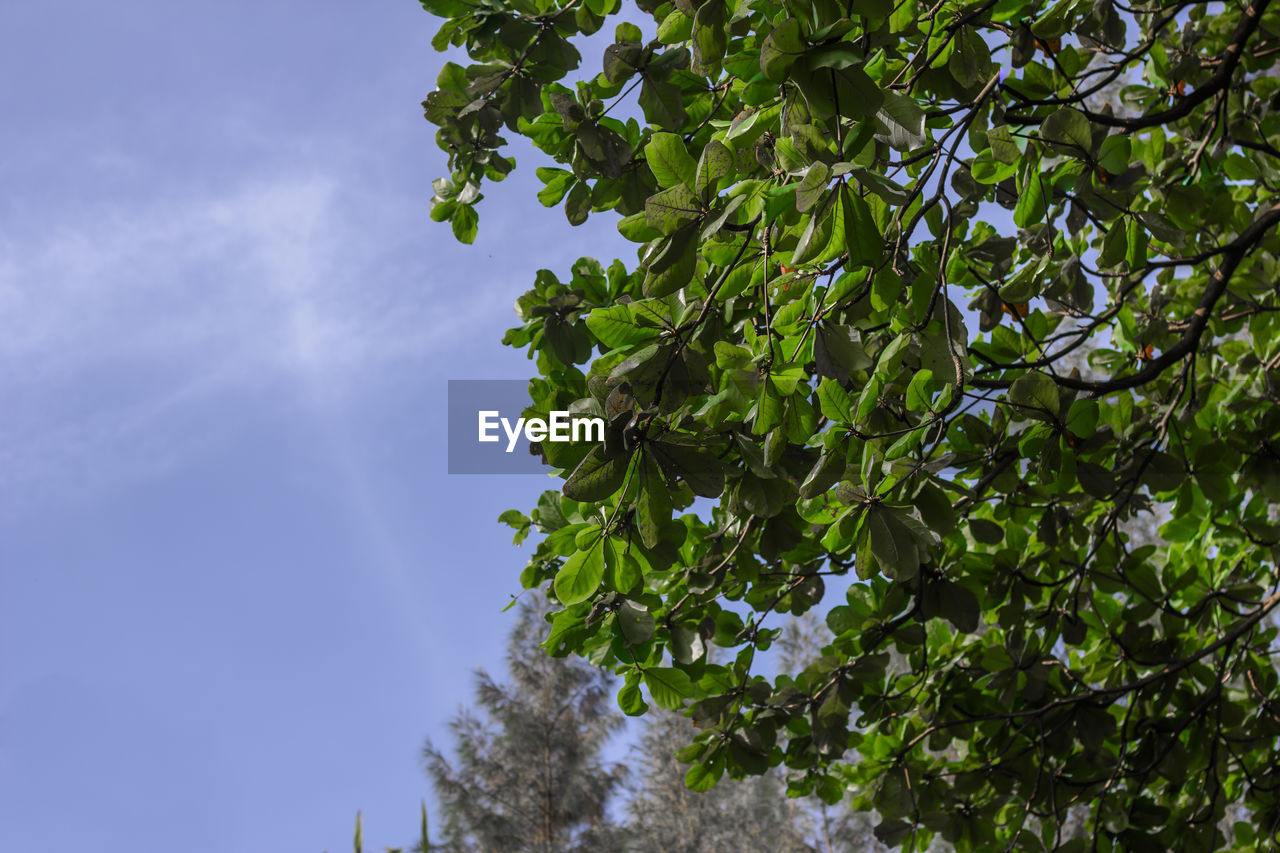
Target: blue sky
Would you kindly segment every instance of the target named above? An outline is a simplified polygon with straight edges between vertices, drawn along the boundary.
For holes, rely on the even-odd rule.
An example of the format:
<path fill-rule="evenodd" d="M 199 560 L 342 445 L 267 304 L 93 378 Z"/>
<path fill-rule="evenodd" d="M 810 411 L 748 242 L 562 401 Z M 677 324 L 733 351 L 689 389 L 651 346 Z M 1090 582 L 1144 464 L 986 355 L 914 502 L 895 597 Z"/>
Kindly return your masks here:
<path fill-rule="evenodd" d="M 243 852 L 348 850 L 355 809 L 365 811 L 367 850 L 410 841 L 427 784 L 417 762 L 424 736 L 445 740 L 447 718 L 470 697 L 472 668 L 500 669 L 507 618 L 500 613 L 524 559 L 494 520 L 502 508 L 526 508 L 549 482 L 536 477 L 450 477 L 445 474 L 445 382 L 451 378 L 524 378 L 531 365 L 497 344 L 536 268 L 564 271 L 578 254 L 626 251 L 605 217 L 576 230 L 535 202 L 534 156 L 521 144 L 517 176 L 488 190 L 477 245 L 463 248 L 427 216 L 431 180 L 445 170 L 419 106 L 444 58 L 428 46 L 437 25 L 413 0 L 186 3 L 131 0 L 110 4 L 79 2 L 0 5 L 0 382 L 0 850 Z"/>

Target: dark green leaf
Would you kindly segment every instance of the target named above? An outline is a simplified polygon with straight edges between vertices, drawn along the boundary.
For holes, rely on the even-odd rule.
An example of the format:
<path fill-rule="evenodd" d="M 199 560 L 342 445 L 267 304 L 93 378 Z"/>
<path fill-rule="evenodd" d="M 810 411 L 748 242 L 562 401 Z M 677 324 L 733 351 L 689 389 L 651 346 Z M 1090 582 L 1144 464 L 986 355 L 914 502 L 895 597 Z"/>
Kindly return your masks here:
<path fill-rule="evenodd" d="M 772 81 L 779 82 L 785 79 L 788 70 L 804 51 L 805 47 L 800 35 L 800 22 L 794 18 L 787 18 L 766 37 L 760 52 L 760 66 L 763 73 Z"/>
<path fill-rule="evenodd" d="M 603 447 L 597 446 L 591 450 L 565 482 L 562 490 L 566 496 L 579 501 L 601 501 L 613 495 L 622 485 L 629 462 L 629 456 L 607 457 Z"/>
<path fill-rule="evenodd" d="M 830 183 L 831 169 L 826 163 L 816 162 L 810 166 L 795 193 L 797 211 L 806 212 L 816 205 L 824 196 Z"/>
<path fill-rule="evenodd" d="M 630 600 L 625 600 L 617 610 L 617 618 L 619 629 L 627 645 L 639 645 L 645 643 L 653 636 L 655 629 L 655 621 L 651 613 L 640 603 Z"/>
<path fill-rule="evenodd" d="M 924 142 L 925 124 L 925 113 L 916 100 L 891 90 L 882 91 L 883 104 L 878 115 L 889 129 L 892 143 L 897 148 L 904 150 L 917 148 Z"/>
<path fill-rule="evenodd" d="M 1047 118 L 1041 127 L 1040 133 L 1042 137 L 1052 143 L 1064 153 L 1078 158 L 1091 156 L 1093 150 L 1092 135 L 1088 119 L 1080 111 L 1067 107 L 1062 107 Z"/>
<path fill-rule="evenodd" d="M 694 192 L 706 202 L 715 196 L 718 183 L 734 174 L 734 157 L 731 151 L 717 140 L 711 140 L 704 148 L 697 167 Z"/>
<path fill-rule="evenodd" d="M 1009 400 L 1025 414 L 1051 420 L 1057 420 L 1060 410 L 1060 398 L 1056 383 L 1047 375 L 1036 372 L 1025 374 L 1014 381 L 1009 390 Z"/>

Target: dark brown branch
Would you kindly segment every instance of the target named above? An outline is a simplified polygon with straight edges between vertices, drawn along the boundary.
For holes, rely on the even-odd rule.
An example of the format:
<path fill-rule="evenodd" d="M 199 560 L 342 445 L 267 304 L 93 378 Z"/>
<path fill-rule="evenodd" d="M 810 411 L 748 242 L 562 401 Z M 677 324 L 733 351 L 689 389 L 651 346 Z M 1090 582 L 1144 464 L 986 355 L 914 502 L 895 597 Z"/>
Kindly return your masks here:
<path fill-rule="evenodd" d="M 1222 261 L 1214 271 L 1181 339 L 1170 348 L 1151 360 L 1140 370 L 1130 375 L 1099 382 L 1093 382 L 1054 376 L 1054 381 L 1063 386 L 1099 394 L 1141 386 L 1158 378 L 1167 368 L 1195 350 L 1206 328 L 1216 303 L 1225 292 L 1232 276 L 1241 262 L 1262 238 L 1280 219 L 1280 200 L 1269 207 L 1233 241 L 1222 248 Z"/>
<path fill-rule="evenodd" d="M 1233 643 L 1252 629 L 1280 604 L 1280 591 L 1266 598 L 1260 607 L 1238 625 L 1217 640 L 1196 652 L 1154 672 L 1130 682 L 1113 686 L 1091 689 L 1083 693 L 1062 697 L 1039 707 L 1022 710 L 965 716 L 960 719 L 936 722 L 918 734 L 904 746 L 900 754 L 905 754 L 936 731 L 956 726 L 991 720 L 1011 720 L 1029 717 L 1037 717 L 1058 709 L 1073 706 L 1078 703 L 1102 699 L 1106 700 L 1141 690 L 1189 667 L 1200 660 Z"/>
<path fill-rule="evenodd" d="M 1089 120 L 1097 124 L 1131 131 L 1170 123 L 1189 115 L 1197 106 L 1227 87 L 1244 54 L 1244 47 L 1257 29 L 1270 0 L 1254 0 L 1245 9 L 1235 32 L 1221 58 L 1221 63 L 1217 72 L 1205 82 L 1171 108 L 1143 116 L 1123 117 L 1082 110 Z M 1036 116 L 1007 114 L 1006 119 L 1010 124 L 1037 125 L 1043 122 L 1048 116 Z"/>

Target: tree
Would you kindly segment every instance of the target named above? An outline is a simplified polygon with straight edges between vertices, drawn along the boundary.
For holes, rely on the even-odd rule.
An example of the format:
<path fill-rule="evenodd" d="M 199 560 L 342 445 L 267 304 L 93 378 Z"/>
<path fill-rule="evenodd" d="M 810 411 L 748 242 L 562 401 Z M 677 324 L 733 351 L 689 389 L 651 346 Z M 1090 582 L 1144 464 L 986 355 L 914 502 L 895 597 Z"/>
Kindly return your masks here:
<path fill-rule="evenodd" d="M 619 766 L 600 763 L 601 736 L 616 731 L 619 715 L 607 705 L 608 679 L 601 671 L 574 660 L 549 658 L 537 643 L 536 628 L 545 615 L 545 608 L 523 606 L 510 638 L 511 685 L 499 686 L 481 672 L 477 694 L 490 726 L 465 712 L 455 720 L 457 763 L 452 765 L 439 749 L 429 744 L 425 752 L 429 771 L 441 798 L 446 822 L 445 844 L 430 844 L 425 804 L 422 809 L 420 839 L 417 851 L 624 850 L 628 853 L 733 853 L 768 849 L 784 853 L 808 853 L 814 849 L 804 838 L 813 828 L 805 809 L 786 798 L 776 774 L 750 780 L 740 786 L 695 793 L 684 785 L 684 772 L 674 755 L 693 733 L 689 720 L 671 712 L 650 717 L 628 763 L 643 770 L 624 779 Z M 361 818 L 357 812 L 355 840 L 356 853 L 362 848 Z M 572 702 L 585 691 L 593 697 L 577 708 Z M 586 801 L 586 808 L 564 804 L 565 799 Z"/>
<path fill-rule="evenodd" d="M 798 853 L 874 850 L 862 844 L 869 835 L 851 812 L 830 810 L 826 803 L 813 804 L 785 797 L 784 782 L 777 768 L 761 776 L 748 778 L 736 785 L 715 787 L 704 791 L 690 791 L 678 756 L 697 732 L 689 719 L 673 711 L 659 710 L 649 714 L 638 744 L 632 749 L 639 772 L 632 780 L 626 805 L 631 847 L 635 853 L 732 853 L 764 850 Z M 780 637 L 785 669 L 791 659 L 817 655 L 826 628 L 807 614 L 789 621 Z"/>
<path fill-rule="evenodd" d="M 689 744 L 695 730 L 687 718 L 666 710 L 651 716 L 634 752 L 634 765 L 642 770 L 628 794 L 626 810 L 632 837 L 630 848 L 635 853 L 750 853 L 767 850 L 779 853 L 811 853 L 824 848 L 812 846 L 805 838 L 813 828 L 800 802 L 786 798 L 783 784 L 774 773 L 742 781 L 741 785 L 717 787 L 705 792 L 691 791 L 684 783 L 685 768 L 676 759 L 676 752 Z"/>
<path fill-rule="evenodd" d="M 600 853 L 621 849 L 619 833 L 606 814 L 607 801 L 623 780 L 622 767 L 602 761 L 600 749 L 621 723 L 620 715 L 611 710 L 609 680 L 600 670 L 580 662 L 553 659 L 541 651 L 533 634 L 539 629 L 545 609 L 522 604 L 508 647 L 509 684 L 498 684 L 482 671 L 477 673 L 476 699 L 487 720 L 463 711 L 453 722 L 456 759 L 454 763 L 428 741 L 423 758 L 439 798 L 446 840 L 432 849 L 489 853 Z"/>
<path fill-rule="evenodd" d="M 1280 315 L 1277 288 L 1280 157 L 1280 4 L 1165 0 L 1133 7 L 1111 0 L 678 0 L 622 10 L 619 0 L 423 0 L 445 22 L 433 45 L 465 47 L 474 64 L 446 64 L 424 106 L 451 169 L 436 185 L 432 216 L 472 240 L 483 183 L 510 172 L 503 130 L 528 138 L 560 166 L 539 169 L 544 205 L 562 205 L 571 223 L 609 214 L 638 249 L 635 264 L 580 259 L 563 277 L 539 270 L 504 341 L 535 358 L 530 414 L 569 409 L 609 419 L 602 445 L 543 443 L 543 454 L 565 483 L 512 525 L 545 533 L 520 581 L 550 590 L 558 604 L 546 649 L 607 664 L 625 679 L 617 699 L 626 713 L 682 707 L 699 723 L 686 780 L 695 790 L 785 764 L 792 790 L 879 811 L 881 840 L 917 850 L 939 835 L 965 850 L 1270 850 L 1280 829 L 1276 631 L 1280 482 Z M 780 616 L 820 605 L 834 638 L 819 661 L 770 679 L 756 671 Z M 621 14 L 600 66 L 581 74 L 574 40 Z M 1127 532 L 1158 508 L 1160 542 L 1139 545 Z M 706 661 L 705 643 L 731 650 L 722 663 Z M 1122 79 L 1121 104 L 1094 100 Z M 1089 373 L 1063 366 L 1087 350 Z M 1063 829 L 1085 809 L 1083 835 Z"/>
<path fill-rule="evenodd" d="M 810 811 L 820 843 L 818 848 L 825 853 L 878 853 L 886 849 L 873 834 L 878 817 L 874 812 L 856 811 L 849 808 L 846 803 L 811 799 Z M 777 671 L 785 673 L 801 671 L 821 658 L 825 647 L 829 645 L 833 637 L 823 618 L 813 609 L 788 619 L 773 644 L 777 659 Z M 891 671 L 906 666 L 903 656 L 891 650 L 891 659 L 885 668 Z M 856 708 L 850 708 L 851 716 L 856 717 L 859 713 Z"/>

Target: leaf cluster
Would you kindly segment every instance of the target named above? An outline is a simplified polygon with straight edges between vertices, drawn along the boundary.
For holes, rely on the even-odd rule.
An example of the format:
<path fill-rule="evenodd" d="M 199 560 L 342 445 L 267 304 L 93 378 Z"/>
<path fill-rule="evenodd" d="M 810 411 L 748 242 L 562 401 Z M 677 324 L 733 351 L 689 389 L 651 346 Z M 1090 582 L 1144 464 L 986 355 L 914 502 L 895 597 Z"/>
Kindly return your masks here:
<path fill-rule="evenodd" d="M 606 665 L 622 676 L 621 709 L 684 708 L 700 729 L 682 755 L 692 789 L 786 765 L 791 791 L 879 811 L 881 841 L 918 850 L 939 836 L 966 850 L 1270 849 L 1280 828 L 1276 632 L 1280 488 L 1280 302 L 1277 273 L 1280 167 L 1280 8 L 1264 0 L 1240 7 L 1177 0 L 1133 8 L 1110 0 L 942 0 L 643 0 L 623 13 L 615 0 L 430 0 L 423 5 L 446 20 L 435 44 L 465 46 L 476 65 L 447 64 L 425 105 L 452 172 L 436 184 L 433 216 L 473 237 L 480 186 L 509 172 L 501 129 L 527 137 L 560 165 L 540 170 L 542 202 L 577 223 L 607 213 L 637 249 L 635 264 L 580 259 L 565 280 L 541 270 L 504 342 L 528 350 L 540 374 L 530 382 L 533 411 L 569 408 L 607 418 L 609 433 L 598 447 L 544 446 L 565 484 L 507 522 L 544 534 L 520 582 L 554 593 L 546 650 Z M 804 670 L 765 677 L 758 660 L 777 636 L 771 620 L 819 608 L 834 639 Z M 572 41 L 620 13 L 644 21 L 619 23 L 597 73 L 582 73 Z M 1062 826 L 1079 806 L 1090 811 L 1086 837 L 1065 838 Z M 1157 540 L 1135 541 L 1131 524 L 1160 511 Z M 1247 819 L 1222 824 L 1232 806 Z"/>

